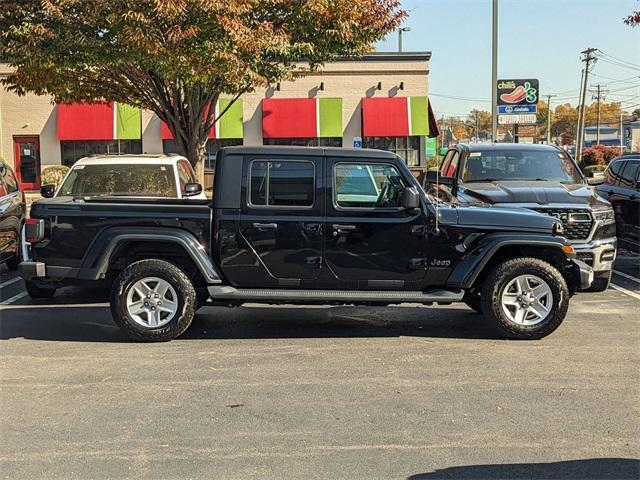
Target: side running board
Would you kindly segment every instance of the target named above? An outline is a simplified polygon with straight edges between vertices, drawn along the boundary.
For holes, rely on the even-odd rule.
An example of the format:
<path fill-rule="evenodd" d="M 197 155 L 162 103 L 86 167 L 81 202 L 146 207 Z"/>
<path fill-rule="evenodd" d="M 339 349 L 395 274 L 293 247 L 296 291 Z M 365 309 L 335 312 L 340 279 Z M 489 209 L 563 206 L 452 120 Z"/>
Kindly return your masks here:
<path fill-rule="evenodd" d="M 259 303 L 281 303 L 286 302 L 307 303 L 330 302 L 350 303 L 369 302 L 396 303 L 449 303 L 461 301 L 464 295 L 463 291 L 435 290 L 426 292 L 412 291 L 378 291 L 312 290 L 274 289 L 238 289 L 227 286 L 209 286 L 208 291 L 213 301 L 230 300 L 253 301 Z"/>

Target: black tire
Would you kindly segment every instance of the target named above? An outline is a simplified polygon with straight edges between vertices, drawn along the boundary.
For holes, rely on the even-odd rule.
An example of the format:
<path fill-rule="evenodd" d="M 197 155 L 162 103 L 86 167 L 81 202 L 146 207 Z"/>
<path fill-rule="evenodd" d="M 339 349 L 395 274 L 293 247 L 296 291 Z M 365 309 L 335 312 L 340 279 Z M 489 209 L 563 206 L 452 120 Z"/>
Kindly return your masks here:
<path fill-rule="evenodd" d="M 7 266 L 7 267 L 10 271 L 14 271 L 18 270 L 19 266 L 19 265 L 21 261 L 19 256 L 14 256 L 5 262 Z"/>
<path fill-rule="evenodd" d="M 115 280 L 112 287 L 110 300 L 112 316 L 116 324 L 131 338 L 137 341 L 152 342 L 168 341 L 184 333 L 192 322 L 197 302 L 196 292 L 191 281 L 183 271 L 175 265 L 167 261 L 155 259 L 145 259 L 133 263 L 124 269 Z M 147 277 L 157 277 L 169 283 L 176 293 L 177 310 L 171 319 L 165 324 L 159 327 L 152 327 L 140 325 L 132 318 L 127 309 L 127 296 L 130 290 L 136 282 Z"/>
<path fill-rule="evenodd" d="M 584 290 L 584 292 L 602 292 L 607 290 L 611 281 L 612 273 L 610 270 L 606 275 L 595 277 L 590 287 Z"/>
<path fill-rule="evenodd" d="M 31 281 L 25 281 L 26 290 L 29 296 L 34 299 L 47 299 L 52 298 L 55 294 L 56 290 L 55 288 L 47 287 L 40 286 L 35 283 Z"/>
<path fill-rule="evenodd" d="M 563 277 L 558 270 L 548 263 L 542 260 L 534 258 L 517 258 L 503 262 L 493 269 L 483 283 L 481 298 L 485 317 L 493 322 L 507 338 L 516 339 L 539 339 L 548 335 L 558 328 L 566 316 L 570 297 L 567 285 Z M 511 281 L 517 277 L 526 274 L 535 276 L 547 283 L 551 292 L 552 300 L 552 306 L 547 316 L 539 323 L 532 325 L 521 325 L 511 320 L 503 310 L 501 301 L 503 292 Z"/>
<path fill-rule="evenodd" d="M 479 314 L 483 314 L 482 302 L 480 293 L 474 292 L 467 292 L 463 300 L 466 305 Z"/>

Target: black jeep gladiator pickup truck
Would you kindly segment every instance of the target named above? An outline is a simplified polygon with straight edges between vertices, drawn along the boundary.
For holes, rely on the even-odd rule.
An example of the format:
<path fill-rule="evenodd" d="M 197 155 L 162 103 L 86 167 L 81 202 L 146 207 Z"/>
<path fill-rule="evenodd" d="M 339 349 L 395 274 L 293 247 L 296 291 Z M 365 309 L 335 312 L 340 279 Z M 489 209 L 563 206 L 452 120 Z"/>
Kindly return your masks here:
<path fill-rule="evenodd" d="M 32 258 L 20 265 L 31 297 L 51 297 L 59 285 L 104 282 L 110 287 L 111 309 L 115 322 L 137 341 L 167 341 L 182 334 L 189 326 L 198 306 L 207 300 L 218 305 L 236 306 L 246 302 L 277 304 L 350 304 L 385 305 L 402 303 L 437 304 L 464 302 L 490 319 L 510 338 L 531 339 L 544 337 L 556 329 L 566 316 L 570 296 L 578 289 L 588 287 L 594 276 L 590 268 L 575 257 L 573 248 L 562 235 L 562 224 L 555 218 L 524 210 L 469 207 L 433 203 L 400 158 L 389 152 L 356 149 L 277 147 L 232 147 L 218 152 L 213 200 L 131 199 L 108 197 L 55 197 L 34 202 L 26 229 Z"/>

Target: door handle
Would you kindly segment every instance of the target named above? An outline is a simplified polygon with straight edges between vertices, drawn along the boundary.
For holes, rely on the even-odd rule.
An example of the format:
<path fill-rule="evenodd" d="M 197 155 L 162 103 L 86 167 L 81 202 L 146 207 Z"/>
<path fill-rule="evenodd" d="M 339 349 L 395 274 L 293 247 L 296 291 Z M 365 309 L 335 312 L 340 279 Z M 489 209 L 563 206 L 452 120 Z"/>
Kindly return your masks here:
<path fill-rule="evenodd" d="M 357 227 L 354 225 L 334 224 L 332 225 L 333 231 L 333 235 L 336 236 L 340 234 L 346 234 L 350 232 L 355 231 Z"/>
<path fill-rule="evenodd" d="M 273 230 L 277 229 L 277 223 L 265 223 L 255 222 L 251 225 L 255 228 L 262 231 Z"/>

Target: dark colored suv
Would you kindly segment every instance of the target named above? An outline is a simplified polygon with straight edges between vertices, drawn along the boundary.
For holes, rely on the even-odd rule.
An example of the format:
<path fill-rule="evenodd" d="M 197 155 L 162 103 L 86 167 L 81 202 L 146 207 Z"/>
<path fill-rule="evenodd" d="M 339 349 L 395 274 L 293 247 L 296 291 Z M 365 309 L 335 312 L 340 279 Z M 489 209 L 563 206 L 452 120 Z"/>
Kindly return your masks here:
<path fill-rule="evenodd" d="M 514 144 L 460 144 L 449 149 L 443 160 L 437 180 L 433 171 L 426 178 L 425 190 L 435 193 L 435 182 L 439 183 L 437 190 L 441 199 L 464 205 L 491 205 L 504 208 L 525 208 L 549 215 L 563 222 L 565 235 L 577 252 L 579 257 L 594 269 L 595 279 L 588 291 L 604 291 L 608 287 L 616 254 L 616 232 L 613 211 L 610 204 L 599 197 L 587 182 L 571 157 L 563 149 L 548 145 Z"/>
<path fill-rule="evenodd" d="M 20 262 L 20 252 L 21 238 L 20 234 L 26 211 L 26 206 L 24 197 L 20 189 L 14 173 L 10 167 L 0 161 L 0 264 L 5 263 L 10 270 L 16 270 Z"/>
<path fill-rule="evenodd" d="M 605 173 L 604 183 L 596 187 L 599 195 L 607 200 L 612 204 L 615 215 L 617 234 L 621 246 L 640 253 L 640 155 L 628 155 L 613 159 Z"/>

